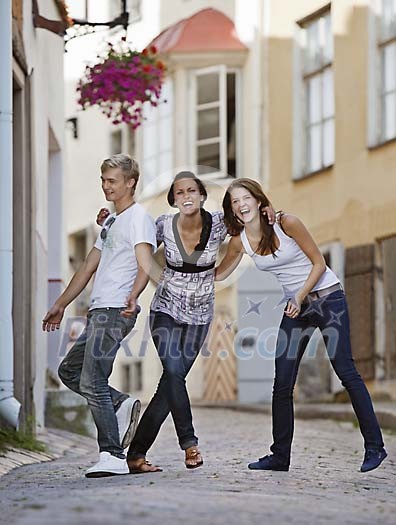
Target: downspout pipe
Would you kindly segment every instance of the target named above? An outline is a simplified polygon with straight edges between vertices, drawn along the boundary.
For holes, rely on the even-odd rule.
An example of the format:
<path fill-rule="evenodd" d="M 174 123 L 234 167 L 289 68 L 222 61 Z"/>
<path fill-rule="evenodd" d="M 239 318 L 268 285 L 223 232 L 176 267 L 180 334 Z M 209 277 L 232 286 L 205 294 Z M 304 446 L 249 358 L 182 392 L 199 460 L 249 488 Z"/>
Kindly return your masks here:
<path fill-rule="evenodd" d="M 12 134 L 13 130 L 12 119 L 12 0 L 0 0 L 0 70 L 1 74 L 0 91 L 0 222 L 1 226 L 0 245 L 0 417 L 14 428 L 18 430 L 21 404 L 14 398 L 14 352 L 12 306 L 13 298 L 13 205 Z"/>

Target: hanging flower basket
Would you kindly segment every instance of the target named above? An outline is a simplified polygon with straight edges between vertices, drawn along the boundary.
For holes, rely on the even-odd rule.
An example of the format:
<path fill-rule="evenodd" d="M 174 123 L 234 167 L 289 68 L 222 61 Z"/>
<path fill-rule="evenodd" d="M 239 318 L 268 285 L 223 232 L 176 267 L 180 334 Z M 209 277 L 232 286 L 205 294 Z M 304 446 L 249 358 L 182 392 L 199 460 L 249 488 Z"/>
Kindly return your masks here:
<path fill-rule="evenodd" d="M 107 52 L 99 63 L 86 67 L 84 77 L 78 82 L 77 91 L 79 95 L 78 103 L 84 110 L 92 106 L 100 107 L 103 113 L 116 125 L 125 122 L 135 130 L 143 121 L 142 108 L 143 103 L 148 102 L 153 106 L 157 106 L 159 102 L 166 69 L 164 63 L 158 59 L 156 47 L 152 46 L 140 52 L 130 50 L 124 39 L 121 43 L 115 45 L 109 44 Z"/>

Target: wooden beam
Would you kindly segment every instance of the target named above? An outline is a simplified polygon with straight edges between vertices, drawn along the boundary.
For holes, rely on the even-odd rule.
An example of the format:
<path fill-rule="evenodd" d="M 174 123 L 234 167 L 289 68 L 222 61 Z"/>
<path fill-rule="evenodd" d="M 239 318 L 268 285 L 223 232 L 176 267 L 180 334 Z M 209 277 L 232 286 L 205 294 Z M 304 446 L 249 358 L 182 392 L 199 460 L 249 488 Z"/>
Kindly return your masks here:
<path fill-rule="evenodd" d="M 65 35 L 66 30 L 70 25 L 66 19 L 58 20 L 50 20 L 44 17 L 39 14 L 39 9 L 37 0 L 33 0 L 32 5 L 33 24 L 35 28 L 40 28 L 45 29 L 58 35 L 62 37 Z"/>

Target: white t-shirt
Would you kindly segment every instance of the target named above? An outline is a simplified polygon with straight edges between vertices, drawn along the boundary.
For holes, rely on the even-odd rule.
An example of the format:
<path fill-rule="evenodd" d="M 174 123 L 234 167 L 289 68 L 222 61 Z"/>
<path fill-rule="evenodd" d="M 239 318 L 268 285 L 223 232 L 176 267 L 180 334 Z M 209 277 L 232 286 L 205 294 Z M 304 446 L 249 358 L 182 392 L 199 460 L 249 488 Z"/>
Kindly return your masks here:
<path fill-rule="evenodd" d="M 136 203 L 117 215 L 112 213 L 106 220 L 103 227 L 108 232 L 104 241 L 99 234 L 95 244 L 96 249 L 101 250 L 101 257 L 95 276 L 89 309 L 108 307 L 118 308 L 125 306 L 127 297 L 132 289 L 137 273 L 137 262 L 135 254 L 135 246 L 140 243 L 147 243 L 153 245 L 153 252 L 157 248 L 156 235 L 156 227 L 153 219 L 140 204 Z"/>

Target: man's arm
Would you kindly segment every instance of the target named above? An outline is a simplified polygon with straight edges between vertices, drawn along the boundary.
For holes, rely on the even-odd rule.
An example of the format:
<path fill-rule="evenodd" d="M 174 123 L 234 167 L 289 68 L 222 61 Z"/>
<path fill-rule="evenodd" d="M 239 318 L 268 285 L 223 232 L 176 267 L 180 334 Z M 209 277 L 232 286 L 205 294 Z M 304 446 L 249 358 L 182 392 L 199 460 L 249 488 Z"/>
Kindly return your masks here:
<path fill-rule="evenodd" d="M 100 260 L 101 251 L 94 247 L 89 253 L 80 268 L 73 276 L 67 287 L 47 313 L 42 322 L 42 330 L 49 332 L 59 328 L 61 322 L 63 317 L 65 308 L 77 297 L 86 286 L 97 268 Z"/>
<path fill-rule="evenodd" d="M 135 246 L 135 253 L 137 261 L 138 270 L 134 284 L 130 294 L 127 299 L 127 307 L 120 313 L 125 317 L 131 317 L 135 312 L 137 304 L 137 299 L 146 287 L 149 281 L 152 262 L 152 252 L 153 248 L 151 244 L 147 243 L 140 243 Z"/>

